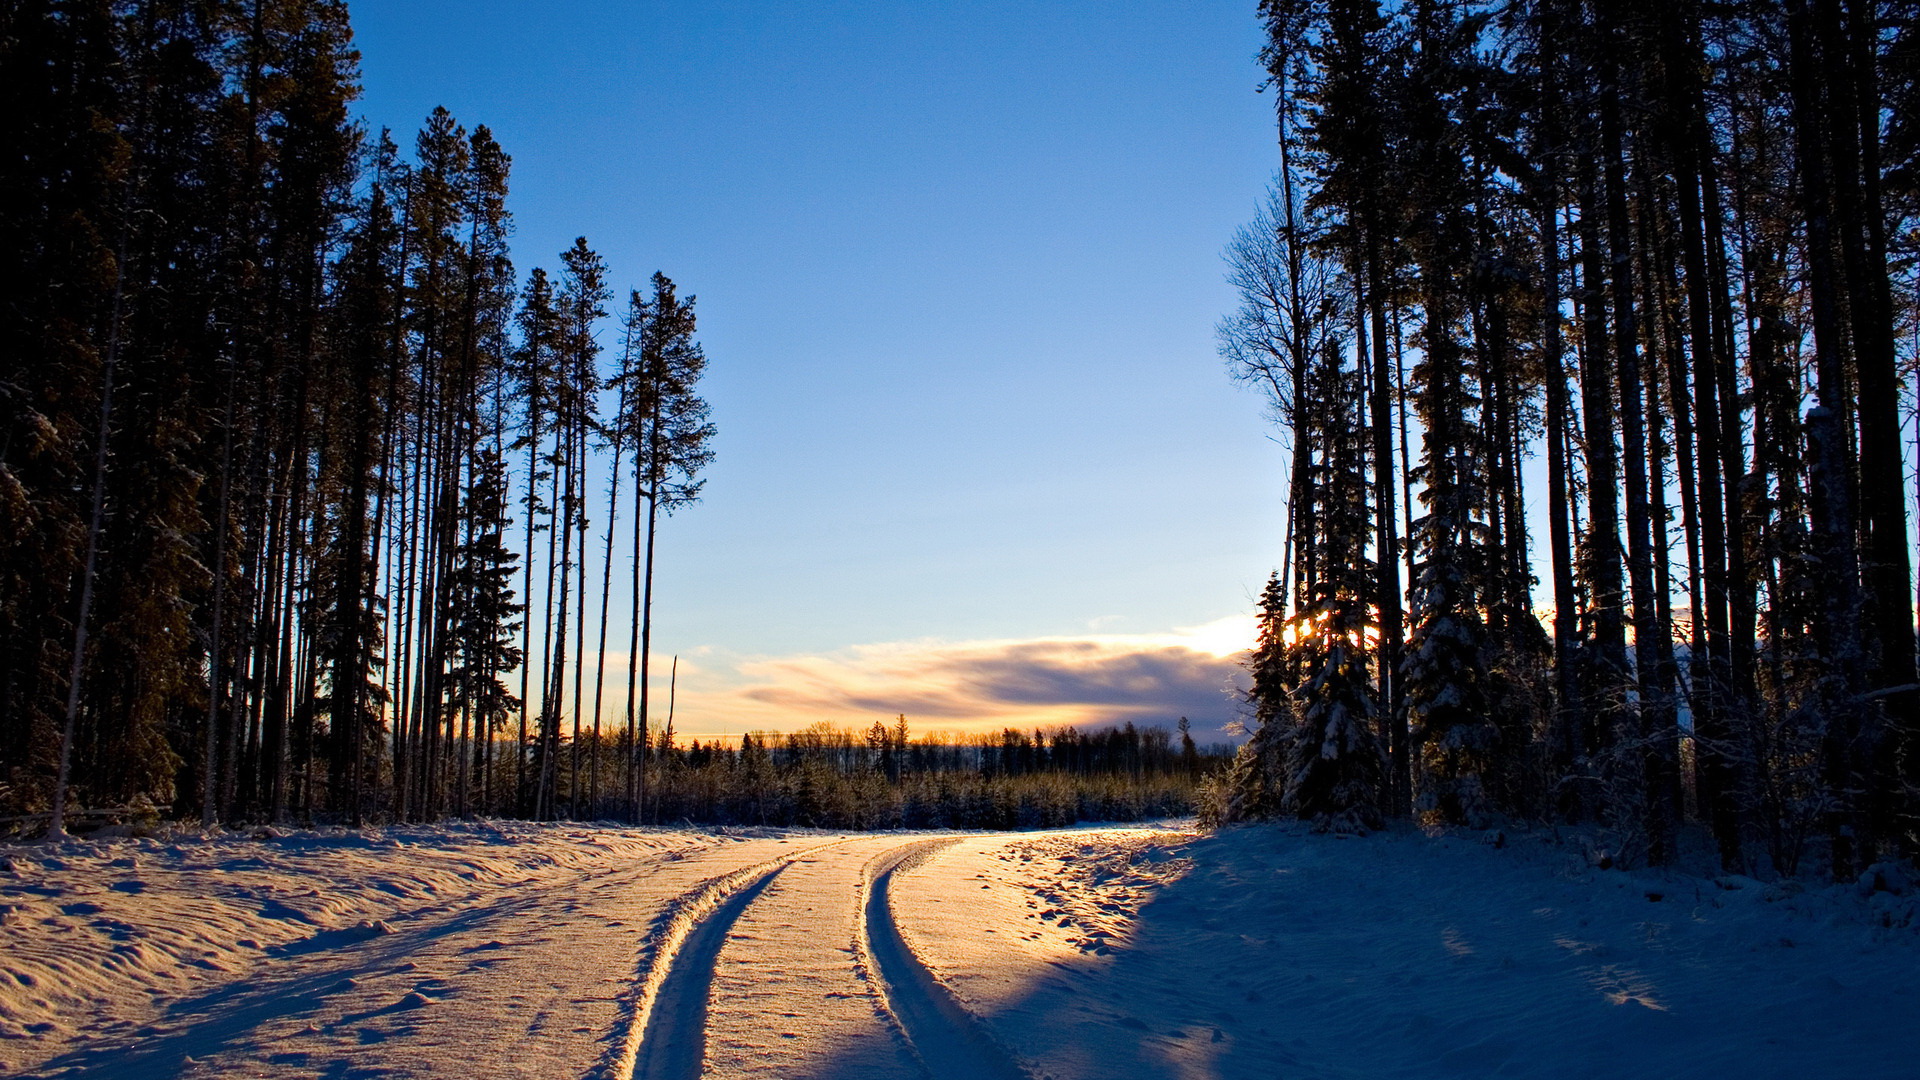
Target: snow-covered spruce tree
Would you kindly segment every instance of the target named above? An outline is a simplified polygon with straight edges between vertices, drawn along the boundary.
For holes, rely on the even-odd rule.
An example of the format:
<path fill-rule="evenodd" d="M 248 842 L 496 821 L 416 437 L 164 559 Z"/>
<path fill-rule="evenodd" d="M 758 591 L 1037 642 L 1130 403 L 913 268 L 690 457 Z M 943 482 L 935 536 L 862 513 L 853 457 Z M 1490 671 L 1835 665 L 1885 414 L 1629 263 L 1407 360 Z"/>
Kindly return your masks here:
<path fill-rule="evenodd" d="M 1500 737 L 1489 717 L 1486 696 L 1485 629 L 1477 610 L 1465 599 L 1466 587 L 1457 562 L 1429 557 L 1419 565 L 1413 595 L 1416 620 L 1402 668 L 1409 719 L 1418 751 L 1416 809 L 1425 817 L 1451 823 L 1481 824 L 1492 810 L 1484 776 L 1492 769 Z M 1431 514 L 1416 524 L 1416 535 L 1446 527 Z"/>
<path fill-rule="evenodd" d="M 1355 834 L 1381 826 L 1386 800 L 1386 755 L 1377 729 L 1379 718 L 1368 670 L 1371 630 L 1376 630 L 1368 600 L 1376 573 L 1367 552 L 1370 509 L 1367 457 L 1368 432 L 1356 411 L 1336 409 L 1327 411 L 1323 434 L 1328 457 L 1319 516 L 1326 563 L 1309 607 L 1297 624 L 1296 639 L 1288 647 L 1288 668 L 1303 675 L 1290 699 L 1291 729 L 1285 741 L 1282 811 L 1332 831 Z M 1328 400 L 1340 400 L 1360 394 L 1359 370 L 1344 370 L 1338 349 L 1329 348 L 1318 366 Z"/>
<path fill-rule="evenodd" d="M 1427 371 L 1429 383 L 1422 396 L 1430 399 L 1425 457 L 1416 473 L 1428 483 L 1421 495 L 1428 512 L 1413 523 L 1411 531 L 1418 555 L 1410 597 L 1414 623 L 1401 668 L 1403 699 L 1417 753 L 1415 810 L 1425 818 L 1452 823 L 1480 823 L 1493 811 L 1487 776 L 1495 767 L 1501 737 L 1490 717 L 1487 689 L 1487 632 L 1476 602 L 1467 538 L 1474 530 L 1469 494 L 1462 489 L 1449 439 L 1450 429 L 1459 424 L 1457 406 L 1465 395 L 1457 380 Z M 1423 368 L 1436 365 L 1431 357 Z"/>
<path fill-rule="evenodd" d="M 1251 737 L 1238 750 L 1229 769 L 1224 787 L 1205 816 L 1224 822 L 1252 820 L 1270 816 L 1279 809 L 1286 741 L 1290 731 L 1288 705 L 1291 680 L 1285 643 L 1286 603 L 1278 572 L 1272 573 L 1260 599 L 1256 645 L 1245 662 L 1252 681 L 1245 698 L 1253 711 Z"/>
<path fill-rule="evenodd" d="M 1378 717 L 1365 660 L 1364 633 L 1368 623 L 1364 602 L 1349 598 L 1330 609 L 1326 630 L 1305 646 L 1311 678 L 1300 688 L 1294 729 L 1287 743 L 1287 774 L 1282 809 L 1327 831 L 1359 834 L 1381 826 L 1385 757 L 1376 729 Z"/>

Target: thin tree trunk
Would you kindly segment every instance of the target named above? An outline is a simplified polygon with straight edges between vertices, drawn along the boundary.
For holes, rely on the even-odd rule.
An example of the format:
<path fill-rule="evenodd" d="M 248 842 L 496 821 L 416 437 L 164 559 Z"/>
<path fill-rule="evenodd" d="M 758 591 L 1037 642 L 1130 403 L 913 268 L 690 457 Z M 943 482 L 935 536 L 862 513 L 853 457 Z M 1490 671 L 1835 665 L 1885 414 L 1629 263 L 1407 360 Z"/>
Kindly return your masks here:
<path fill-rule="evenodd" d="M 626 790 L 630 811 L 630 824 L 640 824 L 642 816 L 643 782 L 642 772 L 646 742 L 645 728 L 638 722 L 636 685 L 642 681 L 641 644 L 642 613 L 646 600 L 638 597 L 632 608 L 628 658 L 628 673 L 626 704 L 626 734 L 628 757 L 626 763 Z M 640 577 L 642 565 L 642 543 L 649 530 L 640 528 L 636 515 L 631 568 L 636 577 Z M 636 461 L 636 498 L 646 497 L 651 507 L 651 495 L 639 488 L 641 462 Z"/>
<path fill-rule="evenodd" d="M 225 551 L 229 509 L 232 433 L 238 362 L 230 362 L 223 422 L 223 441 L 217 517 L 214 523 L 214 548 L 210 640 L 208 667 L 208 709 L 206 721 L 205 763 L 205 779 L 202 810 L 202 827 L 211 829 L 217 817 L 217 774 L 216 739 L 219 703 L 221 699 L 221 659 L 226 558 Z"/>
<path fill-rule="evenodd" d="M 537 505 L 539 430 L 541 410 L 541 394 L 537 374 L 539 361 L 537 340 L 528 343 L 531 369 L 536 372 L 529 398 L 526 517 L 522 595 L 527 606 L 522 618 L 521 683 L 518 739 L 516 745 L 516 802 L 524 814 L 527 789 L 526 769 L 528 754 L 530 696 L 533 570 L 535 525 L 534 520 Z"/>
<path fill-rule="evenodd" d="M 1855 495 L 1847 435 L 1851 412 L 1833 229 L 1832 192 L 1825 137 L 1834 125 L 1822 99 L 1822 66 L 1829 58 L 1820 57 L 1805 0 L 1789 0 L 1790 75 L 1802 212 L 1806 223 L 1807 269 L 1814 329 L 1817 404 L 1807 415 L 1814 540 L 1819 589 L 1823 602 L 1815 623 L 1815 638 L 1829 669 L 1820 689 L 1828 726 L 1823 743 L 1822 777 L 1835 807 L 1826 821 L 1834 877 L 1845 878 L 1857 871 L 1860 852 L 1855 841 L 1869 833 L 1857 795 L 1864 785 L 1857 758 L 1861 719 L 1858 701 L 1863 675 L 1858 564 L 1855 549 Z"/>
<path fill-rule="evenodd" d="M 1623 442 L 1629 577 L 1633 608 L 1636 674 L 1640 695 L 1639 735 L 1646 743 L 1643 753 L 1648 857 L 1656 866 L 1672 862 L 1677 814 L 1677 734 L 1669 688 L 1659 661 L 1657 639 L 1666 632 L 1657 619 L 1658 605 L 1652 579 L 1651 527 L 1647 491 L 1648 469 L 1632 265 L 1632 251 L 1625 182 L 1617 64 L 1604 67 L 1608 80 L 1602 89 L 1602 127 L 1617 372 Z"/>
<path fill-rule="evenodd" d="M 1282 597 L 1289 605 L 1302 606 L 1310 600 L 1302 593 L 1296 605 L 1292 590 L 1294 553 L 1305 548 L 1305 537 L 1299 535 L 1302 518 L 1295 507 L 1306 482 L 1310 454 L 1301 434 L 1299 414 L 1310 361 L 1307 328 L 1310 317 L 1302 290 L 1301 277 L 1304 263 L 1291 164 L 1291 137 L 1289 126 L 1295 98 L 1288 92 L 1286 65 L 1283 60 L 1275 77 L 1276 122 L 1281 163 L 1281 180 L 1289 287 L 1289 315 L 1292 326 L 1289 355 L 1292 399 L 1286 420 L 1293 434 L 1292 460 L 1287 499 L 1287 526 Z"/>
<path fill-rule="evenodd" d="M 587 547 L 589 522 L 584 511 L 584 492 L 588 434 L 583 413 L 575 454 L 580 476 L 582 509 L 576 514 L 577 538 L 580 552 L 576 567 L 576 586 L 579 599 L 576 615 L 575 635 L 577 652 L 574 673 L 573 713 L 574 739 L 572 758 L 572 774 L 569 785 L 570 819 L 580 820 L 580 812 L 583 711 L 584 652 L 587 588 Z"/>
<path fill-rule="evenodd" d="M 83 560 L 67 697 L 48 834 L 49 841 L 66 840 L 65 816 L 73 748 L 96 572 L 99 542 L 104 525 L 105 494 L 112 411 L 112 396 L 124 314 L 124 270 L 128 247 L 124 230 L 117 251 L 114 295 L 110 310 L 108 343 L 102 369 L 102 390 L 86 552 Z"/>
<path fill-rule="evenodd" d="M 595 809 L 595 817 L 599 816 L 600 796 L 598 785 L 600 768 L 601 722 L 609 612 L 610 587 L 621 473 L 623 441 L 628 389 L 623 380 L 616 410 L 616 420 L 613 426 L 613 457 L 610 469 L 607 530 L 603 561 L 603 573 L 599 612 L 599 623 L 593 716 L 593 753 L 590 767 L 592 776 L 589 798 Z M 627 356 L 623 356 L 620 371 L 627 372 L 630 353 L 630 342 Z"/>
<path fill-rule="evenodd" d="M 640 628 L 639 723 L 642 734 L 648 730 L 649 689 L 648 666 L 651 642 L 651 604 L 653 596 L 653 578 L 655 561 L 658 503 L 657 490 L 649 490 L 648 505 Z M 658 489 L 658 476 L 650 487 Z"/>
<path fill-rule="evenodd" d="M 1585 558 L 1593 647 L 1588 672 L 1591 681 L 1585 698 L 1592 704 L 1585 717 L 1588 723 L 1583 749 L 1590 757 L 1612 747 L 1626 702 L 1626 670 L 1622 557 L 1619 539 L 1618 483 L 1613 396 L 1614 373 L 1606 333 L 1604 252 L 1600 239 L 1596 166 L 1590 149 L 1583 154 L 1579 225 L 1582 260 L 1580 303 L 1584 336 L 1581 354 L 1581 395 L 1586 463 L 1588 528 Z"/>
<path fill-rule="evenodd" d="M 1382 707 L 1388 719 L 1390 772 L 1390 812 L 1400 817 L 1411 813 L 1411 752 L 1407 718 L 1401 706 L 1397 681 L 1403 635 L 1393 448 L 1392 411 L 1383 256 L 1378 221 L 1368 221 L 1366 241 L 1367 302 L 1371 326 L 1371 370 L 1372 374 L 1371 417 L 1376 507 L 1377 596 L 1380 624 L 1379 664 L 1381 673 Z"/>

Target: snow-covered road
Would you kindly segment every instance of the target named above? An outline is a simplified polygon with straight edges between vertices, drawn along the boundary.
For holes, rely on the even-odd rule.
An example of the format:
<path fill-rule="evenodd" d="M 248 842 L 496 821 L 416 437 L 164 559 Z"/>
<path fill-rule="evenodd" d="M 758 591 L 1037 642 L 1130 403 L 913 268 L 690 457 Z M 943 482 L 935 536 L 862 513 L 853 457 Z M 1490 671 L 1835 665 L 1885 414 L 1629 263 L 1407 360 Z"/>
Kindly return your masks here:
<path fill-rule="evenodd" d="M 1351 841 L 1279 829 L 1092 828 L 998 835 L 657 831 L 504 824 L 350 834 L 117 841 L 5 849 L 0 884 L 0 1075 L 114 1077 L 445 1077 L 1033 1080 L 1486 1076 L 1622 1077 L 1915 1076 L 1910 1034 L 1920 1022 L 1915 894 L 1895 880 L 1889 890 L 1596 870 L 1549 835 L 1496 849 L 1477 838 L 1392 834 Z"/>
<path fill-rule="evenodd" d="M 889 884 L 962 836 L 535 832 L 517 836 L 459 837 L 435 849 L 432 834 L 395 841 L 382 860 L 354 840 L 308 845 L 331 856 L 312 869 L 275 844 L 140 845 L 148 859 L 72 844 L 42 864 L 38 882 L 13 891 L 49 902 L 8 906 L 9 924 L 21 929 L 24 915 L 44 915 L 10 953 L 0 1011 L 16 1022 L 9 1071 L 96 1077 L 363 1076 L 687 1078 L 778 1077 L 1029 1076 L 924 966 L 894 920 Z M 586 841 L 600 849 L 596 859 L 539 858 L 540 848 Z M 1162 836 L 1152 830 L 1108 830 L 1100 835 Z M 499 867 L 504 850 L 533 866 Z M 405 882 L 408 863 L 419 861 L 421 880 Z"/>

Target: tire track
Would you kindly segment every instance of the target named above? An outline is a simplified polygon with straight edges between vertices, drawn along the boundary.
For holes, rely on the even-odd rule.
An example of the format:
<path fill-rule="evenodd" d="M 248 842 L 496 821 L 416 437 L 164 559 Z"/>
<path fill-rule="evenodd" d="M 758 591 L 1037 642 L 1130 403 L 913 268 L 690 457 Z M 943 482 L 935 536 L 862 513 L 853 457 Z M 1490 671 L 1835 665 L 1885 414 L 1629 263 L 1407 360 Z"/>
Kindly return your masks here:
<path fill-rule="evenodd" d="M 862 911 L 854 949 L 882 1010 L 934 1080 L 1030 1080 L 1034 1079 L 951 994 L 916 957 L 900 933 L 891 911 L 887 889 L 894 873 L 912 869 L 959 837 L 917 841 L 885 852 L 868 862 L 858 902 Z"/>
<path fill-rule="evenodd" d="M 729 928 L 781 871 L 798 860 L 858 839 L 851 837 L 797 850 L 713 878 L 672 902 L 643 949 L 641 968 L 626 998 L 627 1006 L 613 1042 L 603 1060 L 587 1074 L 589 1080 L 697 1080 L 703 1067 L 707 999 L 715 961 Z"/>
<path fill-rule="evenodd" d="M 740 916 L 791 863 L 779 865 L 726 898 L 693 928 L 675 955 L 660 988 L 650 1015 L 647 1036 L 641 1039 L 633 1075 L 657 1080 L 696 1080 L 702 1074 L 707 1040 L 708 1004 L 713 973 L 720 951 Z"/>
<path fill-rule="evenodd" d="M 439 941 L 477 932 L 539 908 L 551 895 L 577 892 L 589 886 L 638 880 L 650 865 L 591 867 L 558 873 L 546 880 L 475 892 L 388 912 L 379 923 L 363 922 L 359 927 L 329 930 L 269 951 L 261 968 L 195 995 L 172 1001 L 130 1041 L 122 1039 L 82 1046 L 33 1067 L 51 1074 L 162 1080 L 180 1075 L 184 1061 L 214 1059 L 243 1048 L 269 1025 L 306 1016 L 321 1017 L 342 998 L 353 993 L 363 979 L 385 973 Z"/>

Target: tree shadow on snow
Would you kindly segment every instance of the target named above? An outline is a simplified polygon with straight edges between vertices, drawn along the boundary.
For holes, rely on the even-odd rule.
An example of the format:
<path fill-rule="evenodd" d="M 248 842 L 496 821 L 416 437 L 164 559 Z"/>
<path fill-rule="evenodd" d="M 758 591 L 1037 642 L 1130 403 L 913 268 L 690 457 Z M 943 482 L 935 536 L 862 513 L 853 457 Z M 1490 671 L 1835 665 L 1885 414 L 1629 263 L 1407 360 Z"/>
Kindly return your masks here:
<path fill-rule="evenodd" d="M 1056 960 L 985 1019 L 988 1030 L 1039 1080 L 1290 1080 L 1296 1078 L 1552 1077 L 1556 1080 L 1685 1076 L 1895 1075 L 1911 1065 L 1900 1046 L 1916 999 L 1897 985 L 1913 954 L 1903 947 L 1875 962 L 1837 939 L 1782 954 L 1774 940 L 1750 941 L 1704 897 L 1657 896 L 1623 874 L 1566 872 L 1559 849 L 1497 851 L 1470 838 L 1438 840 L 1407 831 L 1344 839 L 1284 826 L 1239 828 L 1172 845 L 1160 855 L 1190 858 L 1192 867 L 1141 905 L 1129 936 L 1108 952 Z M 815 1063 L 795 1080 L 844 1080 L 877 1075 L 851 1055 Z M 1828 973 L 1837 970 L 1857 984 L 1849 989 Z"/>
<path fill-rule="evenodd" d="M 536 902 L 535 896 L 467 910 L 415 927 L 387 931 L 379 924 L 320 931 L 308 938 L 278 946 L 269 953 L 297 961 L 304 957 L 321 967 L 288 974 L 264 969 L 257 978 L 243 978 L 172 1004 L 155 1024 L 105 1044 L 76 1049 L 39 1065 L 36 1074 L 123 1080 L 173 1080 L 197 1060 L 257 1042 L 261 1029 L 276 1022 L 319 1016 L 339 1009 L 339 998 L 359 990 L 364 979 L 403 972 L 406 958 L 430 940 L 475 929 Z M 405 1013 L 431 1001 L 415 990 L 389 1005 L 344 1014 L 320 1025 L 323 1030 L 342 1030 L 371 1019 Z M 362 1042 L 382 1041 L 405 1033 L 369 1028 L 360 1033 Z M 360 1075 L 345 1065 L 336 1064 L 334 1075 Z M 269 1056 L 288 1059 L 307 1056 L 298 1051 Z"/>

